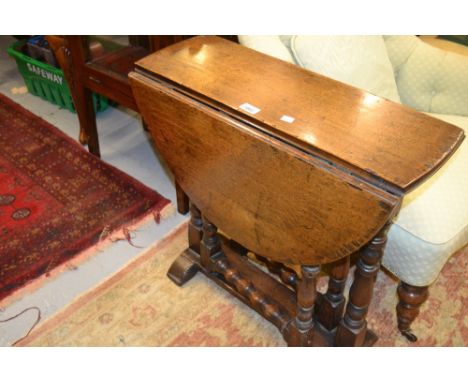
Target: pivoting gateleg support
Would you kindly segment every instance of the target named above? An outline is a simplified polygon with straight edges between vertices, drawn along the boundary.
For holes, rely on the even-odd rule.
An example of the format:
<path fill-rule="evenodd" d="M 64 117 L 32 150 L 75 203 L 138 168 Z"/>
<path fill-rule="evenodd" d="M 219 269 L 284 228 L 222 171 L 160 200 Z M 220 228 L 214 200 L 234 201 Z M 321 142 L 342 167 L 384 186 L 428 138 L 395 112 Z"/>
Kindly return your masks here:
<path fill-rule="evenodd" d="M 387 239 L 387 234 L 390 224 L 387 224 L 374 238 L 372 241 L 361 250 L 354 275 L 354 280 L 349 293 L 349 300 L 346 307 L 346 312 L 339 325 L 336 333 L 335 342 L 335 346 L 363 346 L 368 332 L 366 318 L 370 302 L 372 297 L 375 277 L 380 267 L 380 263 L 384 250 Z"/>
<path fill-rule="evenodd" d="M 317 282 L 317 277 L 320 272 L 320 266 L 312 265 L 303 265 L 301 268 L 301 278 L 297 286 L 297 313 L 289 331 L 288 345 L 293 346 L 309 346 L 313 343 L 314 327 L 315 323 L 314 310 L 317 294 L 316 286 Z"/>
<path fill-rule="evenodd" d="M 346 256 L 332 264 L 328 286 L 326 294 L 319 296 L 316 306 L 317 319 L 326 329 L 331 330 L 335 329 L 339 323 L 343 315 L 346 301 L 344 294 L 344 290 L 350 267 L 350 256 Z"/>

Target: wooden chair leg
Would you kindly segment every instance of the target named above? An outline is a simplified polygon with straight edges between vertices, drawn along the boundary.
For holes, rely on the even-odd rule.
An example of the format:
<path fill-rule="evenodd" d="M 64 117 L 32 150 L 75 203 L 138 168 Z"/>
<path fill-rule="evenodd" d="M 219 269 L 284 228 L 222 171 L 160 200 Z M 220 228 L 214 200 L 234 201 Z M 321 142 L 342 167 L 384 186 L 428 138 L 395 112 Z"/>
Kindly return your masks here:
<path fill-rule="evenodd" d="M 100 158 L 100 152 L 96 122 L 96 117 L 93 102 L 92 92 L 82 84 L 81 73 L 74 66 L 78 66 L 85 63 L 87 55 L 85 45 L 87 41 L 79 36 L 68 36 L 62 41 L 61 54 L 59 54 L 59 63 L 64 73 L 65 77 L 70 89 L 70 91 L 78 117 L 80 126 L 80 130 L 79 139 L 82 144 L 87 144 L 90 152 Z"/>
<path fill-rule="evenodd" d="M 100 153 L 96 126 L 95 113 L 93 105 L 92 93 L 83 86 L 82 86 L 78 71 L 74 67 L 74 63 L 85 62 L 85 57 L 84 48 L 78 35 L 71 38 L 71 43 L 75 46 L 73 58 L 69 45 L 69 40 L 62 37 L 50 35 L 46 37 L 49 44 L 52 48 L 59 65 L 62 70 L 70 91 L 79 120 L 80 127 L 79 140 L 83 145 L 87 144 L 90 152 L 99 157 Z"/>
<path fill-rule="evenodd" d="M 93 103 L 92 91 L 76 83 L 73 90 L 73 98 L 80 125 L 80 142 L 83 144 L 87 144 L 89 152 L 100 158 L 100 150 L 97 130 L 96 119 Z"/>
<path fill-rule="evenodd" d="M 412 332 L 410 327 L 412 323 L 418 315 L 422 304 L 426 301 L 429 295 L 428 286 L 419 287 L 410 285 L 401 281 L 397 290 L 399 301 L 396 309 L 397 313 L 398 328 L 404 337 L 405 336 L 409 341 L 413 342 L 417 341 L 416 335 Z"/>
<path fill-rule="evenodd" d="M 367 323 L 366 319 L 368 307 L 372 298 L 375 276 L 379 269 L 382 256 L 387 239 L 387 232 L 390 225 L 388 224 L 376 236 L 360 253 L 359 259 L 356 267 L 354 280 L 349 293 L 349 300 L 346 307 L 346 311 L 337 329 L 335 340 L 335 345 L 340 346 L 363 346 L 367 335 Z"/>

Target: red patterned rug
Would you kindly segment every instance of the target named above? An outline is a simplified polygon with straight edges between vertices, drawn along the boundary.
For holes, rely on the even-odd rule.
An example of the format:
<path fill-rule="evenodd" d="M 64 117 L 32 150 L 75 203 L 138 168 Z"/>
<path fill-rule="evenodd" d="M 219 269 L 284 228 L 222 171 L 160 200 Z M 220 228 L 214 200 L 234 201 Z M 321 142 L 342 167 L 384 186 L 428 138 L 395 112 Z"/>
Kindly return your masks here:
<path fill-rule="evenodd" d="M 158 221 L 162 214 L 167 213 L 170 201 L 119 170 L 107 164 L 90 154 L 78 144 L 52 125 L 0 94 L 0 301 L 26 285 L 57 268 L 76 256 L 123 229 L 128 234 L 126 229 L 150 214 Z"/>

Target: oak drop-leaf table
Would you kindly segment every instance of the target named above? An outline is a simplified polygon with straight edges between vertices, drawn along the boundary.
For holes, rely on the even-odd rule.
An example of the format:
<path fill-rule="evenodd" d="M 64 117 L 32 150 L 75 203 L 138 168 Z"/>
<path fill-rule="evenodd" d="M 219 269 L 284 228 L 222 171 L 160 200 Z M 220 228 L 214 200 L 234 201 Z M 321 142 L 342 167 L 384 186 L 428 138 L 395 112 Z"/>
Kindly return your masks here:
<path fill-rule="evenodd" d="M 190 200 L 189 247 L 172 266 L 167 275 L 180 286 L 200 270 L 278 327 L 289 345 L 309 346 L 314 345 L 360 346 L 373 344 L 377 337 L 367 326 L 366 316 L 386 240 L 386 234 L 405 194 L 432 175 L 453 153 L 464 139 L 463 130 L 403 106 L 217 37 L 195 37 L 161 50 L 138 61 L 134 72 L 130 73 L 130 81 L 138 107 L 148 125 L 156 146 Z M 316 281 L 322 264 L 329 264 L 330 276 L 327 293 L 316 292 Z M 350 266 L 350 256 L 356 253 L 358 257 L 353 283 L 346 300 L 344 289 Z"/>

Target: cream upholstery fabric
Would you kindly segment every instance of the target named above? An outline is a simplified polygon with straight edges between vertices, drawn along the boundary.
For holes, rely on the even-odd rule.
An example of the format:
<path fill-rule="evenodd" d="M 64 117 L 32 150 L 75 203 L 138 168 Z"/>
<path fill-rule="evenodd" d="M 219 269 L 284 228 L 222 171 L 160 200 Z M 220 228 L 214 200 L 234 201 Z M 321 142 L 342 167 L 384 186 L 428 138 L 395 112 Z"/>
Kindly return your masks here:
<path fill-rule="evenodd" d="M 421 111 L 436 113 L 461 115 L 468 116 L 468 60 L 466 56 L 450 52 L 428 45 L 415 36 L 388 36 L 384 38 L 390 60 L 394 68 L 398 89 L 402 103 Z"/>
<path fill-rule="evenodd" d="M 466 139 L 457 151 L 441 169 L 427 181 L 405 196 L 401 210 L 389 232 L 388 241 L 383 261 L 383 265 L 404 281 L 412 285 L 423 286 L 431 284 L 437 277 L 448 258 L 454 253 L 468 243 L 468 140 Z M 468 117 L 428 114 L 434 117 L 441 119 L 463 128 L 468 138 Z"/>
<path fill-rule="evenodd" d="M 468 225 L 450 240 L 444 243 L 435 243 L 427 242 L 409 232 L 394 224 L 391 228 L 388 234 L 388 240 L 382 265 L 394 274 L 401 280 L 411 285 L 418 286 L 427 286 L 433 283 L 436 279 L 449 257 L 465 246 L 468 241 Z"/>
<path fill-rule="evenodd" d="M 250 48 L 277 58 L 288 62 L 293 64 L 297 64 L 296 63 L 291 53 L 287 47 L 283 43 L 279 36 L 247 36 L 240 35 L 238 38 L 241 44 Z"/>
<path fill-rule="evenodd" d="M 282 43 L 290 50 L 291 50 L 291 42 L 293 35 L 280 35 L 279 37 Z"/>
<path fill-rule="evenodd" d="M 466 138 L 460 147 L 441 169 L 420 186 L 405 196 L 401 212 L 398 217 L 397 222 L 401 227 L 419 237 L 423 240 L 438 244 L 447 242 L 457 233 L 463 230 L 468 223 L 468 144 Z M 468 137 L 468 117 L 458 117 L 459 121 L 454 120 L 454 116 L 432 115 L 463 128 Z"/>
<path fill-rule="evenodd" d="M 422 111 L 430 111 L 442 114 L 428 114 L 463 128 L 467 137 L 459 149 L 440 170 L 427 181 L 409 194 L 405 196 L 402 207 L 389 232 L 387 245 L 382 264 L 403 281 L 414 286 L 425 286 L 431 284 L 437 277 L 448 258 L 458 250 L 468 244 L 468 117 L 462 117 L 468 115 L 468 58 L 454 53 L 445 52 L 424 43 L 414 36 L 389 36 L 384 38 L 385 44 L 396 78 L 396 82 L 402 103 Z M 300 61 L 305 60 L 298 51 L 297 36 L 280 36 L 280 40 L 285 48 L 299 56 Z M 323 74 L 329 73 L 328 64 L 335 65 L 333 61 L 317 52 L 313 55 L 307 56 L 307 60 L 321 60 L 325 67 Z M 262 52 L 275 55 L 272 45 Z M 322 49 L 330 53 L 328 48 L 321 43 Z M 348 64 L 359 64 L 351 59 Z M 381 48 L 376 48 L 379 55 Z M 367 56 L 361 54 L 362 60 Z"/>
<path fill-rule="evenodd" d="M 296 62 L 301 66 L 312 71 L 367 91 L 371 93 L 400 103 L 392 65 L 389 60 L 384 41 L 381 36 L 292 36 L 291 41 L 291 51 Z"/>

